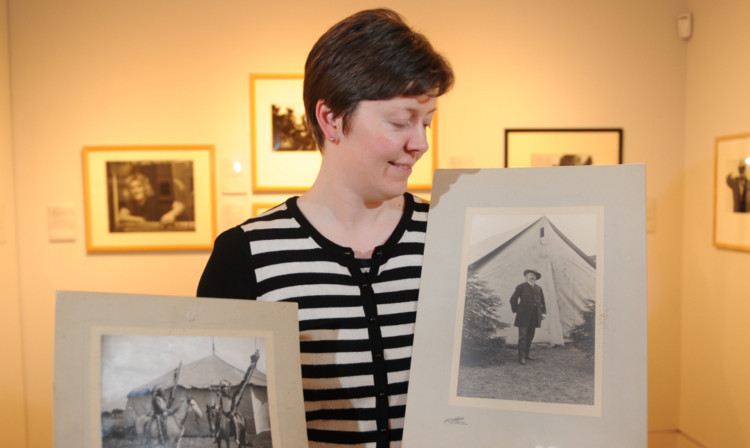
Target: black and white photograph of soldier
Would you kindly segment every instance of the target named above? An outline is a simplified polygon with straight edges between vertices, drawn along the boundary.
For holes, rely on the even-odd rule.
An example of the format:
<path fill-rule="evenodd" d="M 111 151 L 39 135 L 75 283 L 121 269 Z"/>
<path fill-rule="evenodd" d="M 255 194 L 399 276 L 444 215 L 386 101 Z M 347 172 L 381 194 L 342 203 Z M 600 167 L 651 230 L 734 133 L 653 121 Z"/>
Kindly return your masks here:
<path fill-rule="evenodd" d="M 726 176 L 726 184 L 731 191 L 732 196 L 733 212 L 738 213 L 747 213 L 750 209 L 750 194 L 747 193 L 750 186 L 747 175 L 747 165 L 750 164 L 750 157 L 739 160 L 735 169 Z"/>
<path fill-rule="evenodd" d="M 266 371 L 267 357 L 264 337 L 226 337 L 106 334 L 101 339 L 101 430 L 102 448 L 158 447 L 208 448 L 215 447 L 272 447 Z"/>
<path fill-rule="evenodd" d="M 316 151 L 317 148 L 310 130 L 307 124 L 304 108 L 301 104 L 296 106 L 292 105 L 271 104 L 272 124 L 272 137 L 273 151 Z"/>
<path fill-rule="evenodd" d="M 516 287 L 509 301 L 512 311 L 516 316 L 514 322 L 514 326 L 518 328 L 517 350 L 519 363 L 525 365 L 527 360 L 537 360 L 531 354 L 531 348 L 535 334 L 537 328 L 541 327 L 542 322 L 546 316 L 546 307 L 543 290 L 536 282 L 541 278 L 541 274 L 537 270 L 531 269 L 525 269 L 523 273 L 526 280 L 518 285 Z"/>
<path fill-rule="evenodd" d="M 507 214 L 502 209 L 483 211 L 470 216 L 466 231 L 470 233 L 464 241 L 466 279 L 463 301 L 463 321 L 460 326 L 460 355 L 458 372 L 456 396 L 472 398 L 580 405 L 593 405 L 595 400 L 595 368 L 596 350 L 597 254 L 602 252 L 599 246 L 599 216 L 596 212 L 555 208 L 538 213 L 525 213 L 517 209 Z"/>
<path fill-rule="evenodd" d="M 109 220 L 111 232 L 193 231 L 195 227 L 193 161 L 129 161 L 125 162 L 111 161 L 107 162 Z"/>

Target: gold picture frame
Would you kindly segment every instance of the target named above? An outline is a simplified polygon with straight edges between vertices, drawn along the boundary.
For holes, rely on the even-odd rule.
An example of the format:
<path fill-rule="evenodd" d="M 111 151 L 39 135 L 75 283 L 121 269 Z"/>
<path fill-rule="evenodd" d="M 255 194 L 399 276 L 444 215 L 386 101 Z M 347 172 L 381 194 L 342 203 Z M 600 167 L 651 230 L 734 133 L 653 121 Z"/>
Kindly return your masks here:
<path fill-rule="evenodd" d="M 305 122 L 305 111 L 303 103 L 303 75 L 295 74 L 250 74 L 252 192 L 259 193 L 275 193 L 304 192 L 311 186 L 317 175 L 320 164 L 320 156 Z M 437 167 L 437 113 L 427 136 L 430 149 L 415 166 L 409 180 L 408 187 L 409 191 L 422 191 L 431 189 L 433 172 Z"/>
<path fill-rule="evenodd" d="M 216 234 L 216 217 L 214 195 L 214 147 L 210 145 L 144 145 L 140 146 L 88 146 L 83 148 L 84 193 L 86 216 L 86 242 L 88 252 L 146 251 L 211 250 Z"/>
<path fill-rule="evenodd" d="M 713 240 L 715 247 L 735 250 L 750 251 L 750 182 L 748 175 L 750 160 L 750 133 L 744 133 L 717 137 L 715 141 L 714 221 Z"/>

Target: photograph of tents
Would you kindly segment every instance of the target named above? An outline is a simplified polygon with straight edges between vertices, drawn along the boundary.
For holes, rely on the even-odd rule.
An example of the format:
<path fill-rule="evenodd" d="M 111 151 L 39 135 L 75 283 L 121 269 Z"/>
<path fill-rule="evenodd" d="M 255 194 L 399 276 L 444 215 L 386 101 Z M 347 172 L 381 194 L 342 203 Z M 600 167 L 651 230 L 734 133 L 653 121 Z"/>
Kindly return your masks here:
<path fill-rule="evenodd" d="M 647 430 L 647 354 L 646 207 L 645 165 L 572 166 L 499 169 L 435 169 L 420 288 L 403 443 L 411 448 L 431 448 L 437 446 L 524 447 L 525 446 L 600 447 L 601 446 L 645 447 Z M 519 330 L 514 324 L 522 301 L 536 306 L 539 287 L 544 293 L 546 317 L 536 329 L 529 353 L 535 358 L 522 363 L 517 345 Z M 514 314 L 511 301 L 519 284 L 531 286 L 531 296 L 520 299 Z M 531 282 L 531 270 L 539 273 Z"/>
<path fill-rule="evenodd" d="M 461 345 L 457 384 L 456 395 L 460 397 L 578 405 L 593 405 L 595 400 L 596 312 L 598 304 L 597 265 L 599 226 L 597 214 L 590 211 L 542 210 L 477 209 L 467 215 L 463 268 L 465 272 L 463 296 L 459 303 L 456 341 Z M 531 269 L 540 275 L 535 283 L 542 288 L 546 314 L 535 334 L 531 347 L 531 360 L 519 366 L 517 345 L 519 334 L 510 300 L 517 286 L 525 282 L 524 273 Z"/>
<path fill-rule="evenodd" d="M 184 448 L 206 448 L 242 445 L 262 448 L 306 446 L 307 437 L 300 367 L 298 310 L 296 303 L 273 303 L 230 299 L 66 291 L 57 291 L 56 295 L 55 320 L 54 445 L 64 447 L 131 448 L 149 446 L 180 446 Z"/>
<path fill-rule="evenodd" d="M 171 424 L 182 438 L 189 439 L 192 447 L 215 447 L 219 430 L 216 424 L 222 399 L 232 403 L 225 406 L 225 413 L 233 406 L 239 430 L 231 429 L 231 440 L 241 440 L 252 446 L 272 447 L 270 419 L 264 338 L 104 334 L 101 342 L 102 360 L 101 394 L 102 426 L 102 447 L 117 447 L 130 446 L 128 442 L 141 443 L 149 439 L 144 433 L 154 413 L 156 391 L 160 389 L 168 418 L 176 423 L 165 423 L 160 435 L 155 429 L 150 439 L 160 440 L 170 437 Z M 175 420 L 171 415 L 179 415 L 178 408 L 191 401 L 193 408 L 186 408 L 187 414 Z"/>

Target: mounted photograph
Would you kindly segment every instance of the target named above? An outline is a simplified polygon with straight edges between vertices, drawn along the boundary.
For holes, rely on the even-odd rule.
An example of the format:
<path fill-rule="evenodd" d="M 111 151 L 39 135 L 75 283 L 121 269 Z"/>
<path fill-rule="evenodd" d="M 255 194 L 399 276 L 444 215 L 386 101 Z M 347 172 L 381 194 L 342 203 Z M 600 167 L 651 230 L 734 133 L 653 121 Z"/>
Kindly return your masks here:
<path fill-rule="evenodd" d="M 54 390 L 54 445 L 65 447 L 120 448 L 213 448 L 257 447 L 262 448 L 295 448 L 307 445 L 301 374 L 296 304 L 223 299 L 66 291 L 58 291 L 56 296 Z"/>
<path fill-rule="evenodd" d="M 617 165 L 599 166 L 566 166 L 482 169 L 437 169 L 434 178 L 419 295 L 403 442 L 408 448 L 432 448 L 436 446 L 469 446 L 475 448 L 550 446 L 592 448 L 611 446 L 647 447 L 647 337 L 645 165 Z"/>

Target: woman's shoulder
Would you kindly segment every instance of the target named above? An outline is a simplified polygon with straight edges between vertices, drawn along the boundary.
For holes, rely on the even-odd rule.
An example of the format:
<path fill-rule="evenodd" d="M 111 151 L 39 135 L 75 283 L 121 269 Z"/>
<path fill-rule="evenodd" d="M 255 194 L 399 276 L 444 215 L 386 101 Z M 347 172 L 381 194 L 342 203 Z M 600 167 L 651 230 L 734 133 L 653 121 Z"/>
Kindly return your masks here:
<path fill-rule="evenodd" d="M 236 254 L 242 252 L 243 244 L 246 239 L 245 233 L 240 226 L 235 226 L 221 232 L 215 239 L 212 254 L 220 254 L 224 255 L 230 253 Z"/>
<path fill-rule="evenodd" d="M 283 224 L 274 224 L 274 220 L 287 219 L 295 212 L 291 210 L 296 208 L 296 197 L 288 199 L 284 202 L 264 211 L 258 215 L 250 218 L 239 224 L 225 230 L 219 234 L 214 243 L 214 252 L 236 251 L 238 247 L 246 248 L 248 240 L 252 231 L 258 229 L 263 229 L 275 226 L 283 226 Z"/>
<path fill-rule="evenodd" d="M 426 199 L 409 192 L 405 192 L 404 196 L 407 202 L 410 201 L 414 204 L 423 204 L 429 207 L 430 202 Z"/>
<path fill-rule="evenodd" d="M 298 212 L 296 204 L 297 196 L 291 197 L 281 203 L 271 207 L 237 225 L 235 228 L 242 232 L 247 232 L 257 228 L 263 228 L 272 226 L 274 221 L 285 220 L 295 217 Z"/>
<path fill-rule="evenodd" d="M 404 194 L 405 209 L 412 210 L 416 212 L 425 214 L 429 211 L 430 203 L 429 201 L 425 199 L 408 192 Z"/>

